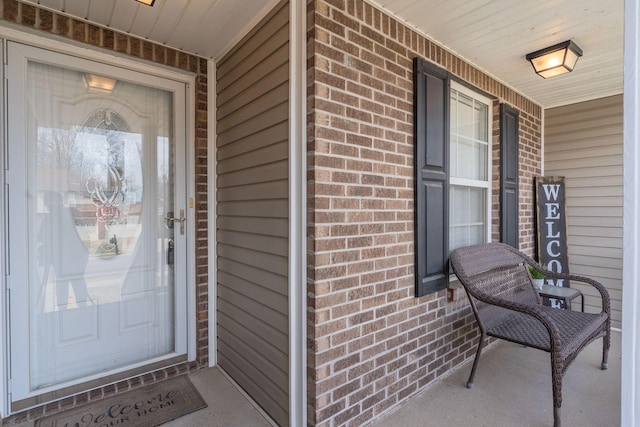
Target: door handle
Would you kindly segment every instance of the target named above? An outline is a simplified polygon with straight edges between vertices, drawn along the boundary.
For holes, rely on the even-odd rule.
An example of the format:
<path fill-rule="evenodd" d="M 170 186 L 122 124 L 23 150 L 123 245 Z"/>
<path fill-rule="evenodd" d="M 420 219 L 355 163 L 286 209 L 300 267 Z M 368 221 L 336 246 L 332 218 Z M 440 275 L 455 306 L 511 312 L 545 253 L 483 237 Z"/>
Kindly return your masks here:
<path fill-rule="evenodd" d="M 174 265 L 174 243 L 173 239 L 170 239 L 168 243 L 166 258 L 166 263 L 169 265 Z"/>
<path fill-rule="evenodd" d="M 173 228 L 175 222 L 179 222 L 180 226 L 180 234 L 184 236 L 184 225 L 186 220 L 185 215 L 184 209 L 180 209 L 180 217 L 178 218 L 173 217 L 173 212 L 168 212 L 166 217 L 165 218 L 167 228 Z"/>

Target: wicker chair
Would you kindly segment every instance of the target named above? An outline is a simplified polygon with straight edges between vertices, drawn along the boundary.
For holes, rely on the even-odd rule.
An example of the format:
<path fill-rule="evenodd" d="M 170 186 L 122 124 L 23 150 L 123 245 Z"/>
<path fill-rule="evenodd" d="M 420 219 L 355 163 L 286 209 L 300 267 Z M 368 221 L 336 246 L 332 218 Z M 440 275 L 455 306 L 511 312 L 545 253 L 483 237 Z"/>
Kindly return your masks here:
<path fill-rule="evenodd" d="M 610 298 L 604 286 L 594 280 L 580 276 L 559 274 L 544 269 L 531 258 L 509 246 L 501 243 L 488 243 L 453 250 L 450 259 L 453 270 L 467 292 L 480 332 L 480 339 L 467 387 L 471 389 L 480 354 L 487 335 L 550 352 L 554 410 L 554 426 L 561 427 L 560 410 L 562 399 L 562 380 L 566 370 L 582 349 L 594 340 L 603 337 L 603 348 L 602 369 L 607 369 L 608 355 L 610 344 Z M 538 294 L 532 284 L 527 265 L 531 265 L 545 273 L 547 277 L 562 278 L 591 285 L 601 294 L 602 310 L 598 313 L 589 313 L 553 308 L 542 305 Z"/>

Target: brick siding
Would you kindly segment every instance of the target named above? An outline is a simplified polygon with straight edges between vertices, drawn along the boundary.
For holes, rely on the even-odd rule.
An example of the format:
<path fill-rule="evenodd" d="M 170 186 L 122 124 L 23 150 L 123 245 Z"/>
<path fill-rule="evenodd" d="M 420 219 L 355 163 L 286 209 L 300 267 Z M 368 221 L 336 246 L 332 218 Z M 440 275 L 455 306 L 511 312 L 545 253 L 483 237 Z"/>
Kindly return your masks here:
<path fill-rule="evenodd" d="M 499 129 L 498 104 L 503 101 L 520 110 L 520 247 L 531 255 L 534 249 L 533 177 L 540 173 L 541 111 L 539 106 L 362 0 L 309 0 L 308 19 L 308 149 L 309 153 L 308 206 L 308 419 L 310 425 L 360 425 L 368 423 L 398 405 L 474 354 L 477 334 L 471 313 L 463 297 L 449 303 L 446 290 L 420 298 L 413 298 L 413 153 L 412 58 L 421 55 L 499 100 L 494 103 L 493 149 L 493 237 L 498 238 Z M 30 420 L 204 366 L 208 364 L 207 225 L 207 147 L 207 99 L 206 60 L 12 0 L 0 1 L 2 19 L 107 50 L 196 73 L 196 126 L 197 314 L 197 362 L 126 381 L 21 413 L 5 421 L 9 423 Z"/>
<path fill-rule="evenodd" d="M 195 116 L 192 124 L 195 130 L 195 149 L 196 259 L 196 296 L 197 306 L 195 315 L 197 324 L 197 350 L 196 361 L 165 369 L 149 374 L 114 384 L 31 409 L 17 414 L 3 421 L 5 425 L 13 425 L 39 418 L 95 400 L 187 373 L 195 369 L 208 366 L 208 279 L 207 200 L 207 60 L 176 50 L 81 21 L 28 4 L 20 3 L 14 0 L 0 0 L 0 20 L 9 22 L 42 31 L 42 35 L 51 34 L 86 44 L 88 48 L 94 47 L 105 52 L 116 52 L 136 58 L 171 67 L 195 74 Z"/>
<path fill-rule="evenodd" d="M 419 298 L 414 298 L 414 261 L 413 102 L 412 59 L 417 56 L 431 60 L 463 80 L 494 97 L 492 230 L 493 240 L 499 240 L 499 103 L 506 102 L 520 111 L 520 247 L 529 254 L 534 252 L 533 177 L 540 173 L 542 108 L 363 0 L 315 0 L 308 3 L 308 252 L 308 424 L 319 426 L 358 425 L 369 424 L 475 354 L 477 339 L 476 325 L 466 299 L 458 296 L 448 303 L 446 290 Z"/>

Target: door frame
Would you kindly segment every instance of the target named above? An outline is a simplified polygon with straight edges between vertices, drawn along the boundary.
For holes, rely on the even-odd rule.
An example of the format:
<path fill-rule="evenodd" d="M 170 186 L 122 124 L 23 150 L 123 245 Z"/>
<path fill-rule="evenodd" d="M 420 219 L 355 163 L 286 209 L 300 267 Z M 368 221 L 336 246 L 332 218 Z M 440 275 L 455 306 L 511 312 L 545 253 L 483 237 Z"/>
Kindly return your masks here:
<path fill-rule="evenodd" d="M 0 25 L 2 64 L 6 63 L 6 41 L 13 41 L 61 53 L 115 66 L 132 71 L 148 74 L 184 83 L 187 88 L 185 96 L 185 127 L 186 185 L 184 199 L 187 209 L 186 218 L 191 227 L 187 227 L 186 243 L 187 341 L 187 361 L 193 361 L 196 357 L 196 306 L 195 285 L 196 281 L 195 256 L 195 140 L 195 74 L 171 69 L 158 64 L 152 65 L 115 52 L 107 53 L 70 40 L 61 41 Z M 11 414 L 10 378 L 9 317 L 8 303 L 9 289 L 7 277 L 9 255 L 8 251 L 6 214 L 8 199 L 6 188 L 7 175 L 3 172 L 0 176 L 0 199 L 4 207 L 0 211 L 0 273 L 1 282 L 0 303 L 1 322 L 0 333 L 0 354 L 2 362 L 0 369 L 0 416 L 5 417 Z M 4 80 L 6 74 L 4 65 L 0 71 L 1 82 L 0 93 L 3 101 L 0 105 L 0 139 L 1 137 L 0 164 L 6 169 L 8 141 L 7 135 L 5 106 L 7 102 Z"/>

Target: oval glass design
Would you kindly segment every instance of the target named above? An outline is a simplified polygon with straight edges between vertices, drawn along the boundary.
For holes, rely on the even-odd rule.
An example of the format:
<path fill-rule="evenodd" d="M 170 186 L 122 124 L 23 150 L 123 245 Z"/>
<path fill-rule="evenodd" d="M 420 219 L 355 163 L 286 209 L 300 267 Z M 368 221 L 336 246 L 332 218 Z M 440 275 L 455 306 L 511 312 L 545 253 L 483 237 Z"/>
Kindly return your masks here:
<path fill-rule="evenodd" d="M 132 252 L 141 234 L 142 222 L 143 179 L 141 153 L 142 135 L 130 132 L 126 122 L 121 116 L 111 109 L 100 109 L 91 114 L 76 131 L 69 155 L 69 195 L 73 200 L 68 200 L 72 213 L 75 228 L 86 249 L 93 255 L 108 258 Z"/>

